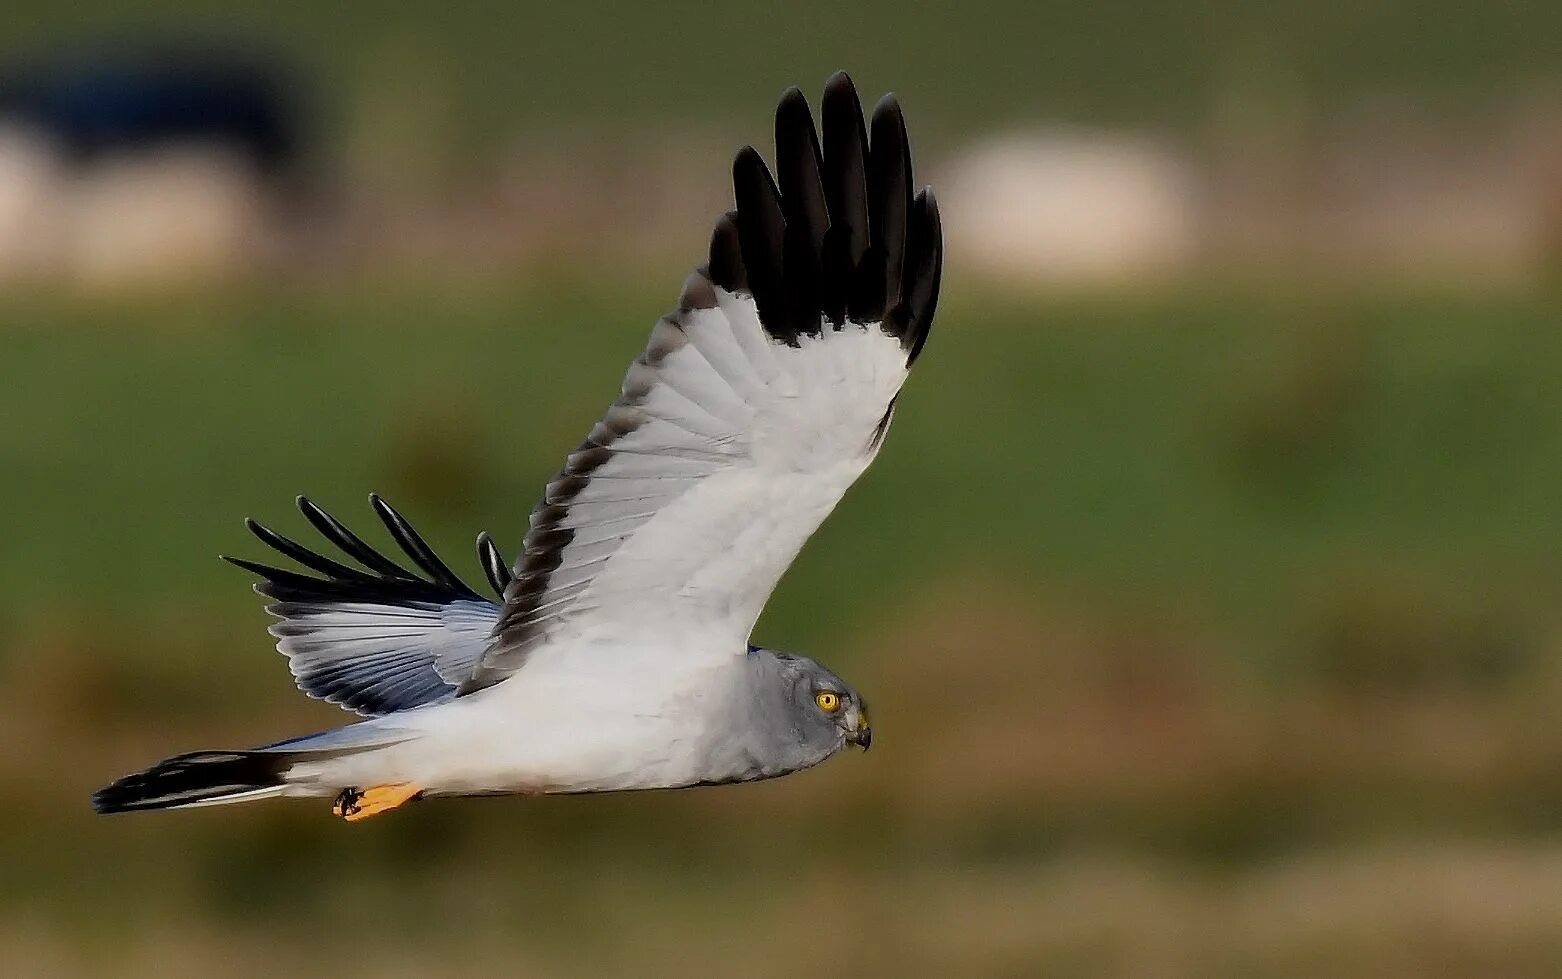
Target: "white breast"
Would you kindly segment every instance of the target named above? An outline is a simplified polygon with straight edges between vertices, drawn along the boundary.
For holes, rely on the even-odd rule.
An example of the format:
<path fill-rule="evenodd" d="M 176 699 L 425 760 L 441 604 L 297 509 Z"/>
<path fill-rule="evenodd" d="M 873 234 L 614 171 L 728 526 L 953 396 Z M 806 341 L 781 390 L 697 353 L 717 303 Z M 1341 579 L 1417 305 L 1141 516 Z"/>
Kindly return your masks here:
<path fill-rule="evenodd" d="M 742 678 L 743 657 L 686 657 L 656 646 L 616 647 L 580 650 L 566 658 L 539 657 L 505 683 L 450 702 L 395 715 L 398 726 L 417 730 L 416 737 L 383 749 L 310 766 L 292 775 L 335 785 L 418 784 L 430 795 L 507 792 L 546 793 L 677 787 L 702 780 L 712 738 L 711 719 L 727 715 L 721 708 Z"/>

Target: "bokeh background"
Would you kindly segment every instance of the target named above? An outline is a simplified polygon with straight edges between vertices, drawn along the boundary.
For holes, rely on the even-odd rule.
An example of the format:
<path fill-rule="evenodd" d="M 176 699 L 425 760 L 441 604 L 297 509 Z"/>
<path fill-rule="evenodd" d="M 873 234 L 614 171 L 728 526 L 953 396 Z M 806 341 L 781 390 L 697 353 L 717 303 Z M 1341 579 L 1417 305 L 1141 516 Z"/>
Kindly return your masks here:
<path fill-rule="evenodd" d="M 332 5 L 71 4 L 10 0 L 0 52 L 0 960 L 7 975 L 512 975 L 1562 976 L 1562 56 L 1562 5 L 1508 3 L 984 2 Z M 814 94 L 837 67 L 851 68 L 866 98 L 897 90 L 910 120 L 921 178 L 938 186 L 949 233 L 943 308 L 884 455 L 802 556 L 759 625 L 758 641 L 808 651 L 850 676 L 875 704 L 875 749 L 772 784 L 627 797 L 442 801 L 349 827 L 307 802 L 110 819 L 90 815 L 86 795 L 110 777 L 180 749 L 253 744 L 338 723 L 340 713 L 296 694 L 245 576 L 215 554 L 259 555 L 242 516 L 308 535 L 290 500 L 305 491 L 369 534 L 368 490 L 385 493 L 466 573 L 480 528 L 515 550 L 535 493 L 603 408 L 728 201 L 728 161 L 745 141 L 767 148 L 774 97 L 792 82 Z"/>

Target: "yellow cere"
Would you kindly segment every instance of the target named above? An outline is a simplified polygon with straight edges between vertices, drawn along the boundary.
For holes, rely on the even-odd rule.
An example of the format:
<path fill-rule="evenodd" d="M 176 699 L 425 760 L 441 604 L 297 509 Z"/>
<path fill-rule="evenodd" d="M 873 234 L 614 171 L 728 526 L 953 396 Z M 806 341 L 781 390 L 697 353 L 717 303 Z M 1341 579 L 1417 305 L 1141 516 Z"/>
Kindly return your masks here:
<path fill-rule="evenodd" d="M 827 712 L 833 712 L 839 708 L 840 704 L 840 700 L 837 694 L 827 691 L 821 691 L 815 694 L 816 703 L 823 710 Z"/>

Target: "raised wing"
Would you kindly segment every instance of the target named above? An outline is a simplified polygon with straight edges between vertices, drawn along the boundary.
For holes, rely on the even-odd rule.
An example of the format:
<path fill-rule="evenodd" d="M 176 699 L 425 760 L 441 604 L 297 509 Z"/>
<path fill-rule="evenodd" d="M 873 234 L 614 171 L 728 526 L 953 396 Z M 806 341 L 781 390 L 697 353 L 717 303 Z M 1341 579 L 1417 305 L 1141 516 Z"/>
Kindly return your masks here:
<path fill-rule="evenodd" d="M 645 352 L 630 366 L 620 396 L 553 480 L 533 514 L 495 638 L 462 692 L 492 685 L 561 638 L 631 640 L 657 635 L 677 638 L 693 656 L 739 654 L 767 598 L 801 547 L 877 453 L 890 422 L 895 398 L 931 327 L 939 287 L 942 247 L 937 205 L 927 190 L 913 197 L 910 153 L 900 108 L 891 96 L 878 103 L 869 134 L 852 81 L 842 72 L 828 82 L 822 105 L 823 150 L 805 99 L 795 88 L 784 94 L 775 117 L 779 186 L 756 151 L 745 147 L 734 160 L 735 209 L 717 223 L 708 262 L 685 282 L 678 309 L 656 324 Z"/>
<path fill-rule="evenodd" d="M 315 577 L 234 557 L 223 559 L 261 576 L 255 591 L 276 600 L 266 610 L 280 620 L 268 627 L 302 691 L 366 716 L 390 713 L 452 698 L 461 682 L 472 674 L 501 614 L 499 605 L 470 588 L 441 561 L 405 519 L 376 495 L 369 501 L 391 535 L 422 574 L 409 571 L 372 548 L 339 521 L 302 496 L 297 505 L 318 532 L 366 570 L 341 564 L 249 519 L 245 524 L 263 543 L 324 577 Z M 494 542 L 484 533 L 478 537 L 478 556 L 496 596 L 510 583 L 510 573 Z"/>

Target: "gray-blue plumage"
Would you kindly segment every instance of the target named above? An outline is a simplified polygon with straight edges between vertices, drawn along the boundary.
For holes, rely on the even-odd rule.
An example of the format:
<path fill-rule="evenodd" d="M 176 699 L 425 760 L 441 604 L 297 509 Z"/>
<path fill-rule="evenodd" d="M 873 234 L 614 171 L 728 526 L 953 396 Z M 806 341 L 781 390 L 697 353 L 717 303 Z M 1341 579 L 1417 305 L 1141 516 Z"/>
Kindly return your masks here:
<path fill-rule="evenodd" d="M 350 567 L 307 548 L 252 520 L 247 524 L 258 539 L 323 576 L 318 578 L 233 557 L 225 560 L 261 575 L 256 591 L 275 600 L 266 609 L 280 620 L 269 627 L 301 690 L 315 697 L 371 717 L 452 699 L 461 681 L 471 674 L 489 643 L 500 614 L 499 604 L 476 593 L 439 560 L 410 524 L 376 495 L 370 501 L 398 545 L 422 573 L 411 572 L 374 549 L 306 497 L 297 499 L 300 509 L 320 533 L 366 570 Z M 479 558 L 491 587 L 499 594 L 508 580 L 503 559 L 485 533 L 478 541 Z"/>

